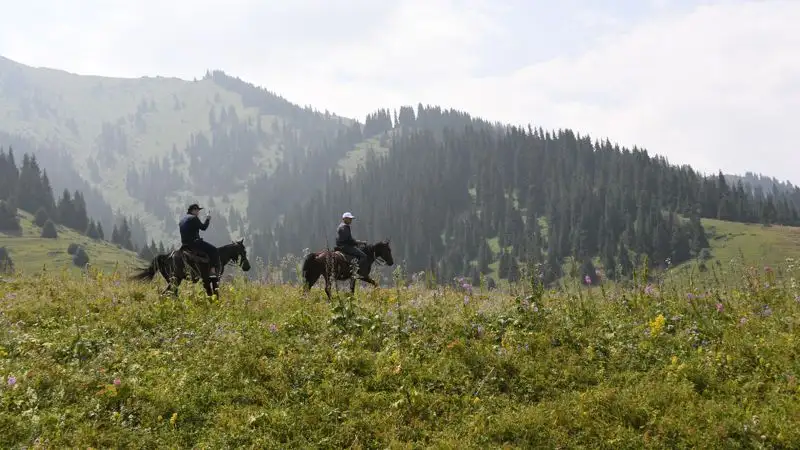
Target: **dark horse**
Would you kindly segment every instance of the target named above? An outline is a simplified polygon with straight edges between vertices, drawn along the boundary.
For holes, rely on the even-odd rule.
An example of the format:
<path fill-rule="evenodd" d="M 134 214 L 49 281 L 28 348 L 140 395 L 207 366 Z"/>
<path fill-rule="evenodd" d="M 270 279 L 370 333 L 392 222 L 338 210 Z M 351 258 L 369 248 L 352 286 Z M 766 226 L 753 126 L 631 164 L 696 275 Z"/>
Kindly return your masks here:
<path fill-rule="evenodd" d="M 329 299 L 331 298 L 330 285 L 331 274 L 337 281 L 350 280 L 350 289 L 353 294 L 355 290 L 356 278 L 367 282 L 377 287 L 377 283 L 369 275 L 373 263 L 379 259 L 383 260 L 389 266 L 393 265 L 393 259 L 388 239 L 374 244 L 359 244 L 358 246 L 367 256 L 365 267 L 360 267 L 356 277 L 353 276 L 352 257 L 347 256 L 337 249 L 320 251 L 307 255 L 302 266 L 302 273 L 305 281 L 304 290 L 308 292 L 322 274 L 324 276 L 325 284 L 325 291 Z"/>
<path fill-rule="evenodd" d="M 218 295 L 218 281 L 212 282 L 209 277 L 210 261 L 206 254 L 190 250 L 182 247 L 167 254 L 160 254 L 153 259 L 149 267 L 130 277 L 131 280 L 152 280 L 158 271 L 169 284 L 161 294 L 171 291 L 173 295 L 178 296 L 178 287 L 184 279 L 189 279 L 194 283 L 202 278 L 204 287 L 208 296 Z M 219 275 L 218 280 L 222 276 L 225 266 L 231 262 L 237 263 L 243 271 L 249 271 L 250 266 L 243 243 L 243 239 L 236 241 L 218 248 L 222 271 Z"/>

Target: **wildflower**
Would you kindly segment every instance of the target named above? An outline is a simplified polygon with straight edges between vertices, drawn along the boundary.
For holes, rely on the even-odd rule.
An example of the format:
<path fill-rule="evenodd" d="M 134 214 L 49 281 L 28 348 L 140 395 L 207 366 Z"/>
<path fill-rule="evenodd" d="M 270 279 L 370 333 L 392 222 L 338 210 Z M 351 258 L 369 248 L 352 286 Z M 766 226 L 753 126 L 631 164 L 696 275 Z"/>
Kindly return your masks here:
<path fill-rule="evenodd" d="M 650 332 L 651 336 L 655 336 L 659 335 L 662 331 L 664 327 L 665 321 L 663 314 L 660 314 L 654 318 L 649 324 Z"/>
<path fill-rule="evenodd" d="M 769 266 L 764 266 L 764 271 L 769 273 L 770 272 L 772 271 L 771 267 Z"/>
<path fill-rule="evenodd" d="M 590 285 L 592 284 L 592 280 L 590 276 L 589 275 L 585 275 L 584 280 L 586 284 Z"/>
<path fill-rule="evenodd" d="M 747 318 L 745 317 L 741 317 L 739 323 L 741 325 L 745 325 L 743 324 L 747 323 Z"/>
<path fill-rule="evenodd" d="M 721 313 L 723 311 L 724 307 L 722 303 L 717 303 L 716 306 L 716 310 Z"/>
<path fill-rule="evenodd" d="M 798 296 L 795 296 L 795 301 L 799 303 L 800 303 L 800 295 L 796 295 Z"/>
<path fill-rule="evenodd" d="M 650 284 L 649 284 L 645 287 L 644 291 L 646 295 L 654 295 L 655 293 L 655 288 Z"/>
<path fill-rule="evenodd" d="M 467 306 L 469 302 L 469 298 L 468 296 L 464 296 L 464 306 Z"/>
<path fill-rule="evenodd" d="M 113 384 L 116 386 L 120 386 L 121 384 L 121 380 L 120 378 L 116 378 L 113 380 Z"/>
<path fill-rule="evenodd" d="M 693 293 L 687 293 L 687 300 L 691 301 L 697 298 Z"/>
<path fill-rule="evenodd" d="M 273 323 L 272 322 L 269 326 L 269 328 L 270 332 L 275 333 L 279 330 L 278 329 L 277 326 Z"/>
<path fill-rule="evenodd" d="M 14 386 L 16 383 L 16 377 L 12 376 L 9 376 L 7 380 L 7 384 L 10 386 Z"/>
<path fill-rule="evenodd" d="M 767 317 L 772 315 L 772 311 L 769 305 L 765 305 L 762 311 L 762 315 L 763 317 Z"/>

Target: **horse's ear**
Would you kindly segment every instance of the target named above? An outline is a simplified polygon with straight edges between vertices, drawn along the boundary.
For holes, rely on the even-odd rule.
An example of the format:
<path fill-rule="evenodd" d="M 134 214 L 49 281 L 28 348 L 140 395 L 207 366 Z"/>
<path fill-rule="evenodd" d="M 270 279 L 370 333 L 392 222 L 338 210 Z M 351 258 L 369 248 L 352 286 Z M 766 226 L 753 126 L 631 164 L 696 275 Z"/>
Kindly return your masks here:
<path fill-rule="evenodd" d="M 237 239 L 236 243 L 241 245 L 243 242 L 243 238 L 238 240 Z"/>

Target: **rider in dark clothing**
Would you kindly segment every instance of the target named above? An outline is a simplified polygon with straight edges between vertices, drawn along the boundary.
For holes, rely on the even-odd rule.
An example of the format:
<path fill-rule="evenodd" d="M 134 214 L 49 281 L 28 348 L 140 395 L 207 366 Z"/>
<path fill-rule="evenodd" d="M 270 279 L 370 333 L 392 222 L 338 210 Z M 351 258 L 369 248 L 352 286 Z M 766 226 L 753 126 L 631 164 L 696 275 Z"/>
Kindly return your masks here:
<path fill-rule="evenodd" d="M 209 257 L 212 265 L 210 272 L 210 277 L 216 277 L 221 271 L 218 249 L 211 244 L 203 240 L 199 235 L 199 231 L 208 229 L 210 221 L 210 216 L 206 216 L 205 221 L 202 223 L 198 216 L 201 209 L 196 203 L 189 206 L 187 214 L 180 219 L 179 226 L 182 246 L 183 245 L 194 250 L 205 252 Z"/>
<path fill-rule="evenodd" d="M 342 223 L 340 223 L 337 229 L 336 245 L 343 253 L 358 258 L 358 267 L 365 267 L 366 263 L 367 255 L 356 246 L 362 242 L 354 240 L 351 233 L 350 224 L 354 217 L 351 213 L 347 212 L 342 215 Z"/>

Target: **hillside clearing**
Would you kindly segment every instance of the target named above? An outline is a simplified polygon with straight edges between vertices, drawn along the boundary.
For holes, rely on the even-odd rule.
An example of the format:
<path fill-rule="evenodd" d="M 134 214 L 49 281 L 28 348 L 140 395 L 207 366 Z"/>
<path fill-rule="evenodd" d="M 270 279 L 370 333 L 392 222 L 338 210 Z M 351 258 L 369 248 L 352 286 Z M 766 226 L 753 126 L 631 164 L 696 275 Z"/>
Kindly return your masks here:
<path fill-rule="evenodd" d="M 81 269 L 73 264 L 71 255 L 67 253 L 68 246 L 72 243 L 82 246 L 89 257 L 89 265 L 112 273 L 117 267 L 121 270 L 144 264 L 133 252 L 122 249 L 106 241 L 96 241 L 60 225 L 56 226 L 59 238 L 51 239 L 41 237 L 41 228 L 35 225 L 31 215 L 20 210 L 18 214 L 23 232 L 19 235 L 8 234 L 0 232 L 0 247 L 5 247 L 9 252 L 17 271 L 31 274 L 40 272 L 44 268 L 50 271 L 57 271 L 66 270 L 73 274 L 81 274 Z"/>

